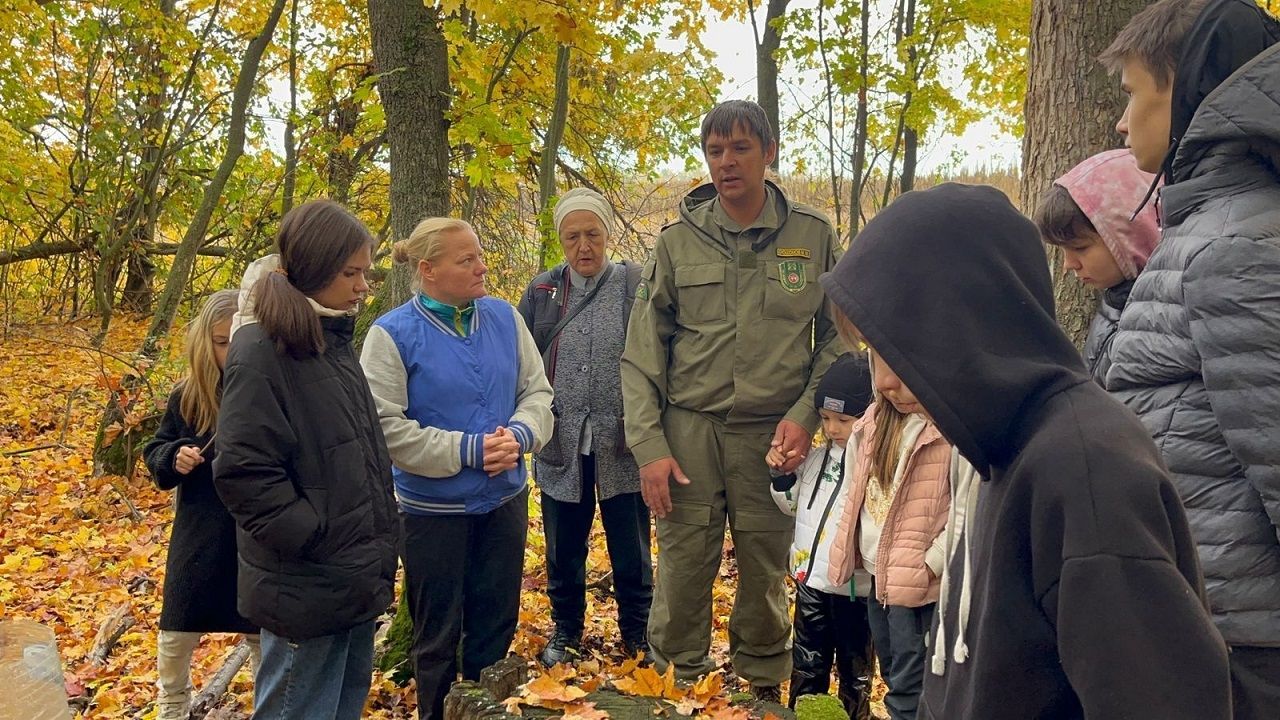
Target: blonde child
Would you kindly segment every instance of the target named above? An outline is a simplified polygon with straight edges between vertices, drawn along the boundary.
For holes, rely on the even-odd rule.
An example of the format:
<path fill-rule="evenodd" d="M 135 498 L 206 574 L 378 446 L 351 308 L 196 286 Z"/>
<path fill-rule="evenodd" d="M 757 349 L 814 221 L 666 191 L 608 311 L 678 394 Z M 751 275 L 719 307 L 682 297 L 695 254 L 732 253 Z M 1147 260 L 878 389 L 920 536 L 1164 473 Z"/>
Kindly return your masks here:
<path fill-rule="evenodd" d="M 925 676 L 926 640 L 939 594 L 944 562 L 944 538 L 951 498 L 949 478 L 952 450 L 913 393 L 871 349 L 868 353 L 876 396 L 864 415 L 854 424 L 850 444 L 858 449 L 848 499 L 842 512 L 831 552 L 830 581 L 847 582 L 859 567 L 872 576 L 868 618 L 882 676 L 889 689 L 884 701 L 893 720 L 914 720 Z"/>
<path fill-rule="evenodd" d="M 159 695 L 157 700 L 159 720 L 187 718 L 191 696 L 190 668 L 193 652 L 204 632 L 246 633 L 256 660 L 258 653 L 258 629 L 236 611 L 237 563 L 234 520 L 215 492 L 212 477 L 215 427 L 221 392 L 222 370 L 228 350 L 231 318 L 237 308 L 237 291 L 225 290 L 212 294 L 189 327 L 186 340 L 187 376 L 173 389 L 157 434 L 143 450 L 146 464 L 159 488 L 177 491 L 176 511 L 169 544 L 157 653 Z"/>

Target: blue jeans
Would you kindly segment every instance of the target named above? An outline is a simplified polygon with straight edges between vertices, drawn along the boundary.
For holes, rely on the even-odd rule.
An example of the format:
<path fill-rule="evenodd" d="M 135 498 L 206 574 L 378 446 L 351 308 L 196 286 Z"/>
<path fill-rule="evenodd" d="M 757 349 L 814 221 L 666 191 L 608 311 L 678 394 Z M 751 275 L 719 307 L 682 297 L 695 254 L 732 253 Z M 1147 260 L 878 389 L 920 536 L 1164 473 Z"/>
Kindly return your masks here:
<path fill-rule="evenodd" d="M 341 633 L 294 642 L 263 629 L 261 633 L 262 661 L 255 678 L 255 708 L 251 720 L 360 720 L 372 680 L 374 621 L 370 620 Z"/>

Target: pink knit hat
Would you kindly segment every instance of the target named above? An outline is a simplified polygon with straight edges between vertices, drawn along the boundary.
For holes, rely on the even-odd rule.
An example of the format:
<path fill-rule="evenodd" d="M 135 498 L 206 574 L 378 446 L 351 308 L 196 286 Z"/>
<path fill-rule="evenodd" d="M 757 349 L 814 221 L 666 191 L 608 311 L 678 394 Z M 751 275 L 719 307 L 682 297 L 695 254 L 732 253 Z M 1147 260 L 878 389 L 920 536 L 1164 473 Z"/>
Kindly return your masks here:
<path fill-rule="evenodd" d="M 1126 279 L 1134 279 L 1145 265 L 1160 236 L 1154 203 L 1147 204 L 1131 222 L 1133 209 L 1141 204 L 1154 178 L 1152 174 L 1139 170 L 1131 153 L 1125 148 L 1097 154 L 1083 161 L 1057 180 L 1055 184 L 1064 188 L 1098 232 Z"/>

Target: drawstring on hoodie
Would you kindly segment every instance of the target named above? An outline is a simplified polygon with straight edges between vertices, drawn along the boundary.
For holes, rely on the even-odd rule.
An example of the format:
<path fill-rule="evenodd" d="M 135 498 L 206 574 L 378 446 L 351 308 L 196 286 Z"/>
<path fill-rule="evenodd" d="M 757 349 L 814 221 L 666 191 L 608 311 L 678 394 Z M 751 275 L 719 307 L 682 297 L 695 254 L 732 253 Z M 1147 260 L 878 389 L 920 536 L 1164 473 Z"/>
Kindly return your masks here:
<path fill-rule="evenodd" d="M 949 510 L 944 549 L 944 562 L 940 588 L 937 615 L 939 619 L 931 663 L 931 672 L 937 676 L 945 675 L 947 638 L 946 622 L 952 579 L 950 571 L 951 562 L 962 541 L 964 545 L 964 558 L 960 580 L 960 594 L 956 637 L 953 650 L 953 661 L 958 664 L 964 664 L 970 655 L 966 637 L 972 597 L 972 546 L 966 535 L 968 519 L 975 514 L 980 483 L 975 482 L 977 471 L 961 457 L 959 450 L 953 447 L 949 471 L 952 499 Z"/>
<path fill-rule="evenodd" d="M 1180 138 L 1173 138 L 1169 149 L 1161 164 L 1160 169 L 1156 174 L 1150 186 L 1139 205 L 1133 212 L 1129 222 L 1135 221 L 1138 216 L 1150 201 L 1163 179 L 1167 177 L 1169 169 L 1179 146 Z"/>

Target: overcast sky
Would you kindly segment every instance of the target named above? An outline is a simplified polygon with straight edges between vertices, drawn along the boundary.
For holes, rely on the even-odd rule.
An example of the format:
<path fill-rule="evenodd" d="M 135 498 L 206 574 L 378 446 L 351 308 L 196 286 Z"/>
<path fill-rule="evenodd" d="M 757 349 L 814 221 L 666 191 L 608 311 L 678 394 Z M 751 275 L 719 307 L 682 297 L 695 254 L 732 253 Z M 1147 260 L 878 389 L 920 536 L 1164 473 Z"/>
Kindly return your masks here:
<path fill-rule="evenodd" d="M 1018 166 L 1020 159 L 1020 140 L 1001 131 L 993 121 L 983 120 L 972 124 L 960 137 L 929 134 L 922 145 L 919 168 L 922 173 L 929 173 L 958 154 L 961 168 L 1000 167 Z M 710 20 L 704 40 L 705 45 L 717 55 L 718 66 L 726 77 L 722 87 L 722 99 L 754 99 L 756 79 L 753 30 L 749 22 Z M 811 78 L 807 84 L 799 73 L 784 66 L 781 70 L 780 84 L 781 110 L 785 122 L 790 93 L 788 86 L 795 88 L 816 83 L 816 78 Z M 763 18 L 765 2 L 758 2 L 758 17 Z M 791 4 L 796 7 L 813 4 L 800 0 Z M 784 150 L 783 162 L 786 173 L 787 158 Z"/>

